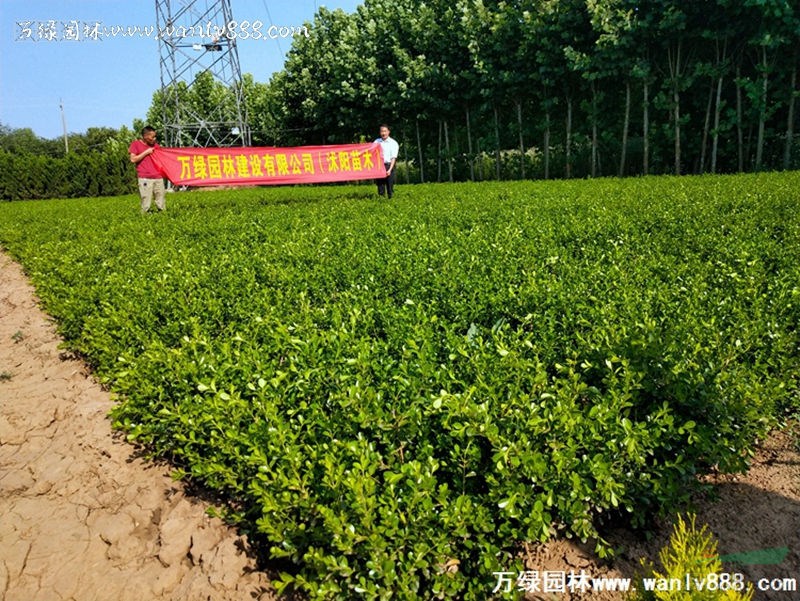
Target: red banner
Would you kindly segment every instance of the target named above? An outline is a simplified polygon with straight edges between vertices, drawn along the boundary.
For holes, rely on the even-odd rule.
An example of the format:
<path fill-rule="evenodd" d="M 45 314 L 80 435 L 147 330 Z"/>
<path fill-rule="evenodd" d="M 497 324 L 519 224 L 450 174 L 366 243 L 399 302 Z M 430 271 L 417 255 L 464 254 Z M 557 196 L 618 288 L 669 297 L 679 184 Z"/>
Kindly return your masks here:
<path fill-rule="evenodd" d="M 254 184 L 288 184 L 334 182 L 386 177 L 380 147 L 373 143 L 359 144 L 292 147 L 282 148 L 270 147 L 192 148 L 159 148 L 151 155 L 164 176 L 176 185 L 201 186 Z"/>

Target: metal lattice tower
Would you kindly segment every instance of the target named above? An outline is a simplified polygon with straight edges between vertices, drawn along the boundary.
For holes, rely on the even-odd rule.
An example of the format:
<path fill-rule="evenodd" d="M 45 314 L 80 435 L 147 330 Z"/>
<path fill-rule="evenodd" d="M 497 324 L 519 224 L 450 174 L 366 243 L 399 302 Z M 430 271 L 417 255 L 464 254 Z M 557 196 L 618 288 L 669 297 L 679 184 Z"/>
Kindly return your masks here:
<path fill-rule="evenodd" d="M 235 32 L 227 29 L 233 22 L 230 0 L 156 0 L 156 14 L 159 37 L 161 84 L 163 112 L 164 143 L 169 146 L 249 146 L 250 142 Z M 223 84 L 228 90 L 223 98 L 214 98 L 215 94 L 204 95 L 201 88 L 205 86 L 212 90 L 211 82 Z M 188 101 L 189 94 L 196 99 L 193 103 Z"/>

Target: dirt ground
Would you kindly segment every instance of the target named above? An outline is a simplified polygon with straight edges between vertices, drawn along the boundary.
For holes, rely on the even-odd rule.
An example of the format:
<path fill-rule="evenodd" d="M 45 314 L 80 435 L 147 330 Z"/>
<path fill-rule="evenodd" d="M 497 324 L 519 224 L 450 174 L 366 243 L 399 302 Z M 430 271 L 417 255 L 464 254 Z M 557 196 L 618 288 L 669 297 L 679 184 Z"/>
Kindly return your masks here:
<path fill-rule="evenodd" d="M 247 539 L 206 513 L 206 502 L 189 494 L 182 484 L 171 480 L 168 467 L 141 460 L 133 447 L 112 432 L 107 415 L 113 403 L 80 362 L 61 351 L 53 323 L 38 307 L 34 292 L 18 265 L 0 252 L 0 601 L 159 601 L 274 600 L 267 573 L 258 570 Z M 747 581 L 800 578 L 800 458 L 795 435 L 775 433 L 763 444 L 747 476 L 712 478 L 718 499 L 698 499 L 698 524 L 707 523 L 718 539 L 721 555 L 746 553 L 745 564 L 727 562 L 723 568 L 731 574 L 742 573 Z M 662 525 L 648 542 L 625 530 L 608 534 L 618 553 L 612 564 L 601 562 L 587 549 L 564 540 L 528 549 L 528 569 L 539 572 L 583 571 L 593 577 L 626 577 L 635 574 L 640 556 L 654 559 L 669 535 L 669 526 Z M 530 594 L 529 599 L 560 601 L 584 599 L 607 601 L 623 598 L 617 594 L 588 591 Z M 755 600 L 799 600 L 800 592 L 756 591 Z M 766 550 L 755 563 L 751 552 Z"/>

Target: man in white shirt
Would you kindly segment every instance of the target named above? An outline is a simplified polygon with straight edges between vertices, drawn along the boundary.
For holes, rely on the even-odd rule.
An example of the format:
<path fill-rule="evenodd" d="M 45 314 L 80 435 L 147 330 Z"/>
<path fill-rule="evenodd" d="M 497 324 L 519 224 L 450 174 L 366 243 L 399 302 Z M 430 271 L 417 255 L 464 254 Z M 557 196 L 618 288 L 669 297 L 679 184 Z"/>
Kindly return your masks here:
<path fill-rule="evenodd" d="M 387 124 L 380 125 L 380 137 L 374 142 L 381 146 L 384 165 L 387 173 L 386 178 L 380 178 L 376 180 L 379 195 L 384 196 L 384 190 L 389 200 L 393 197 L 394 178 L 394 171 L 399 151 L 399 145 L 394 139 L 390 137 L 390 130 Z"/>

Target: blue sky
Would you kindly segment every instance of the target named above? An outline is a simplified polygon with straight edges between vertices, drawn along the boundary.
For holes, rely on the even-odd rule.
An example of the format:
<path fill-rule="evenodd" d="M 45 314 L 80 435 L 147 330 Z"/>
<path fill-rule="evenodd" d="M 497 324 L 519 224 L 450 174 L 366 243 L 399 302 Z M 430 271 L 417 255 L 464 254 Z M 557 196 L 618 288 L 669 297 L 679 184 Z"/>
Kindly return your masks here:
<path fill-rule="evenodd" d="M 100 23 L 103 28 L 155 27 L 155 0 L 0 0 L 0 123 L 15 128 L 29 127 L 40 137 L 51 138 L 62 136 L 62 125 L 59 104 L 63 100 L 67 129 L 71 132 L 84 132 L 92 126 L 130 127 L 134 118 L 144 118 L 152 100 L 152 93 L 160 87 L 159 54 L 157 36 L 147 37 L 108 36 L 100 41 L 89 39 L 73 41 L 63 23 L 77 22 L 81 31 L 84 24 Z M 234 19 L 241 21 L 263 21 L 262 31 L 266 39 L 269 26 L 283 27 L 299 26 L 310 21 L 319 6 L 353 12 L 360 0 L 230 0 Z M 242 73 L 252 73 L 256 81 L 265 82 L 282 67 L 285 54 L 291 46 L 291 38 L 278 39 L 238 40 L 238 50 Z M 39 38 L 40 24 L 45 29 L 49 21 L 57 21 L 53 41 Z M 179 5 L 182 0 L 173 0 L 173 5 Z"/>

